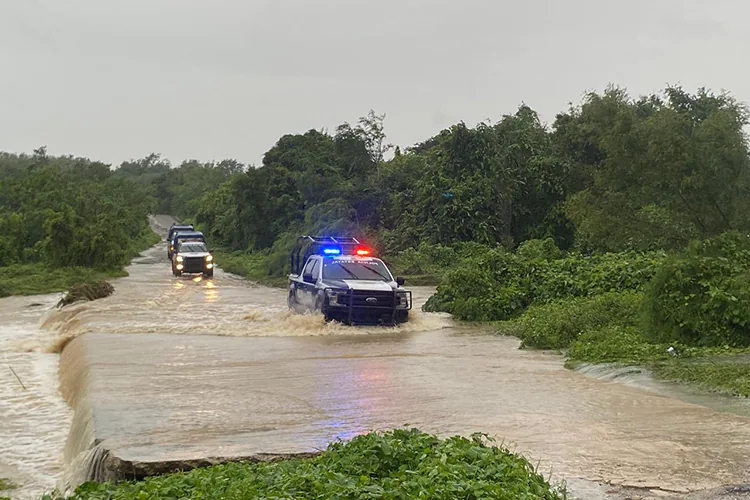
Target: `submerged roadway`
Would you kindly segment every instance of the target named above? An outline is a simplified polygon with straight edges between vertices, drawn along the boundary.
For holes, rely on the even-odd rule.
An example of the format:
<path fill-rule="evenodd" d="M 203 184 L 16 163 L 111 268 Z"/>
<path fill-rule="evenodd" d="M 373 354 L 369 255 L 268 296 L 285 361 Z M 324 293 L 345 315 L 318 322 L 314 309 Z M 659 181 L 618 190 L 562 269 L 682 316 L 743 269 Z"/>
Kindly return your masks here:
<path fill-rule="evenodd" d="M 128 268 L 130 276 L 114 281 L 116 293 L 107 299 L 73 305 L 43 316 L 39 350 L 62 351 L 59 370 L 61 392 L 74 411 L 65 448 L 66 473 L 61 482 L 70 486 L 90 477 L 106 477 L 106 469 L 158 471 L 175 463 L 270 454 L 301 454 L 323 449 L 330 440 L 349 438 L 358 433 L 407 425 L 443 435 L 485 432 L 540 464 L 540 470 L 557 481 L 566 480 L 572 493 L 582 498 L 677 498 L 694 491 L 688 498 L 745 498 L 740 485 L 730 494 L 723 486 L 750 482 L 750 423 L 748 407 L 739 401 L 693 395 L 642 379 L 627 384 L 564 369 L 560 355 L 518 349 L 517 339 L 493 335 L 481 327 L 454 323 L 448 316 L 414 311 L 411 322 L 394 328 L 350 327 L 324 323 L 320 317 L 292 315 L 286 309 L 286 291 L 258 286 L 218 269 L 214 278 L 172 277 L 162 244 L 147 251 Z M 413 287 L 417 310 L 432 290 Z M 161 216 L 153 221 L 162 230 L 170 221 Z M 59 425 L 68 425 L 70 415 L 59 417 Z M 24 453 L 17 452 L 14 461 L 24 461 Z"/>

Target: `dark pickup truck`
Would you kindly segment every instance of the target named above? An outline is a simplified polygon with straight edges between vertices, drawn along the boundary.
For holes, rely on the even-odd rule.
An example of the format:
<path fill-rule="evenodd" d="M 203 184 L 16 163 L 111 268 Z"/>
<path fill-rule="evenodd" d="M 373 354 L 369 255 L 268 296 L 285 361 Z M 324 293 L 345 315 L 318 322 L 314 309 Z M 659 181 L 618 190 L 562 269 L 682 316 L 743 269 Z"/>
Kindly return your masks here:
<path fill-rule="evenodd" d="M 355 238 L 301 236 L 291 254 L 291 273 L 289 277 L 288 304 L 291 310 L 301 313 L 310 312 L 323 314 L 327 322 L 333 320 L 348 324 L 373 324 L 392 325 L 407 322 L 412 303 L 411 292 L 403 289 L 404 279 L 394 278 L 384 262 L 372 256 L 372 250 L 364 246 Z"/>
<path fill-rule="evenodd" d="M 172 260 L 172 254 L 174 250 L 174 246 L 173 241 L 176 234 L 180 232 L 194 232 L 194 226 L 185 224 L 172 224 L 169 229 L 167 237 L 167 251 L 168 259 Z"/>

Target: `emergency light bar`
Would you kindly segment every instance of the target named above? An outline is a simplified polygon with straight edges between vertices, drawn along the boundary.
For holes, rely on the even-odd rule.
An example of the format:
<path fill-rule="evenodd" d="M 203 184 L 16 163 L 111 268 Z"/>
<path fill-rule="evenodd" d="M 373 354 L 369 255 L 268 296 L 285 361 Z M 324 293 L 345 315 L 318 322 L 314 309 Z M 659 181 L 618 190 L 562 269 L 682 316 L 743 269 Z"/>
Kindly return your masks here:
<path fill-rule="evenodd" d="M 344 253 L 342 247 L 322 247 L 321 251 L 323 255 L 330 256 L 342 255 Z M 370 249 L 363 247 L 359 247 L 351 253 L 355 255 L 363 257 L 372 255 L 372 251 Z"/>
<path fill-rule="evenodd" d="M 297 238 L 296 244 L 290 255 L 290 268 L 291 274 L 296 275 L 300 274 L 305 263 L 311 255 L 320 255 L 326 257 L 333 257 L 345 255 L 349 255 L 363 257 L 371 257 L 373 253 L 372 249 L 364 246 L 355 237 L 324 236 L 326 237 L 314 236 L 301 236 Z"/>

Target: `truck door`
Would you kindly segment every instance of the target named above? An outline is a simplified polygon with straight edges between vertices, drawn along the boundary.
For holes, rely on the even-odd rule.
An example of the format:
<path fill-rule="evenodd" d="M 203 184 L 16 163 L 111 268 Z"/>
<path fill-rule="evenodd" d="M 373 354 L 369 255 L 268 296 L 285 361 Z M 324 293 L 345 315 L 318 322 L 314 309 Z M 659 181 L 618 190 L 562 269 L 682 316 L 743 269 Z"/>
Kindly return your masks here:
<path fill-rule="evenodd" d="M 302 272 L 302 281 L 298 283 L 297 292 L 297 302 L 307 309 L 312 310 L 314 303 L 313 295 L 315 291 L 315 284 L 306 282 L 304 280 L 305 275 L 311 275 L 315 278 L 314 269 L 318 261 L 315 257 L 311 257 L 307 262 Z"/>
<path fill-rule="evenodd" d="M 310 309 L 314 310 L 317 298 L 320 291 L 317 286 L 317 282 L 319 281 L 322 266 L 321 258 L 316 258 L 311 273 L 314 278 L 316 283 L 310 285 Z"/>

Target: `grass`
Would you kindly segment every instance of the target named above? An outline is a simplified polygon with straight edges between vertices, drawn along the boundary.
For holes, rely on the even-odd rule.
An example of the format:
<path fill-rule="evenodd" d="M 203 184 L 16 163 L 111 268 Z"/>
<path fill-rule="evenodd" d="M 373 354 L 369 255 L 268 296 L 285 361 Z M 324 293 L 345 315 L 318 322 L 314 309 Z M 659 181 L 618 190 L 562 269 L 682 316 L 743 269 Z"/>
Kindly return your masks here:
<path fill-rule="evenodd" d="M 18 485 L 14 483 L 9 480 L 2 478 L 0 478 L 0 491 L 6 491 L 20 488 L 20 485 Z"/>
<path fill-rule="evenodd" d="M 20 488 L 20 486 L 4 478 L 0 478 L 0 492 L 13 490 Z M 0 496 L 0 500 L 11 500 L 11 498 L 4 496 Z"/>
<path fill-rule="evenodd" d="M 708 357 L 684 360 L 680 359 L 667 362 L 660 362 L 652 364 L 651 368 L 656 376 L 668 380 L 691 384 L 705 390 L 716 392 L 732 396 L 750 397 L 750 363 L 746 356 L 739 355 L 737 356 L 718 359 L 714 357 Z"/>
<path fill-rule="evenodd" d="M 197 498 L 239 500 L 260 498 L 349 499 L 369 498 L 388 499 L 424 498 L 435 499 L 467 499 L 490 498 L 513 500 L 521 498 L 551 500 L 567 498 L 564 489 L 553 488 L 526 459 L 501 447 L 495 447 L 485 436 L 476 435 L 471 438 L 453 437 L 444 440 L 417 430 L 398 429 L 383 433 L 372 433 L 359 436 L 348 442 L 335 442 L 316 458 L 254 463 L 231 463 L 188 472 L 149 478 L 141 482 L 101 483 L 88 483 L 79 487 L 71 498 L 78 500 L 101 500 Z"/>
<path fill-rule="evenodd" d="M 0 296 L 21 295 L 34 295 L 66 291 L 74 285 L 82 283 L 105 280 L 128 275 L 124 270 L 104 272 L 88 268 L 51 268 L 41 264 L 25 264 L 0 267 Z"/>
<path fill-rule="evenodd" d="M 232 273 L 263 285 L 274 287 L 282 288 L 286 287 L 288 280 L 287 276 L 279 277 L 268 276 L 266 264 L 266 256 L 260 253 L 232 252 L 220 249 L 214 250 L 214 254 L 215 261 L 218 267 L 227 272 Z"/>

